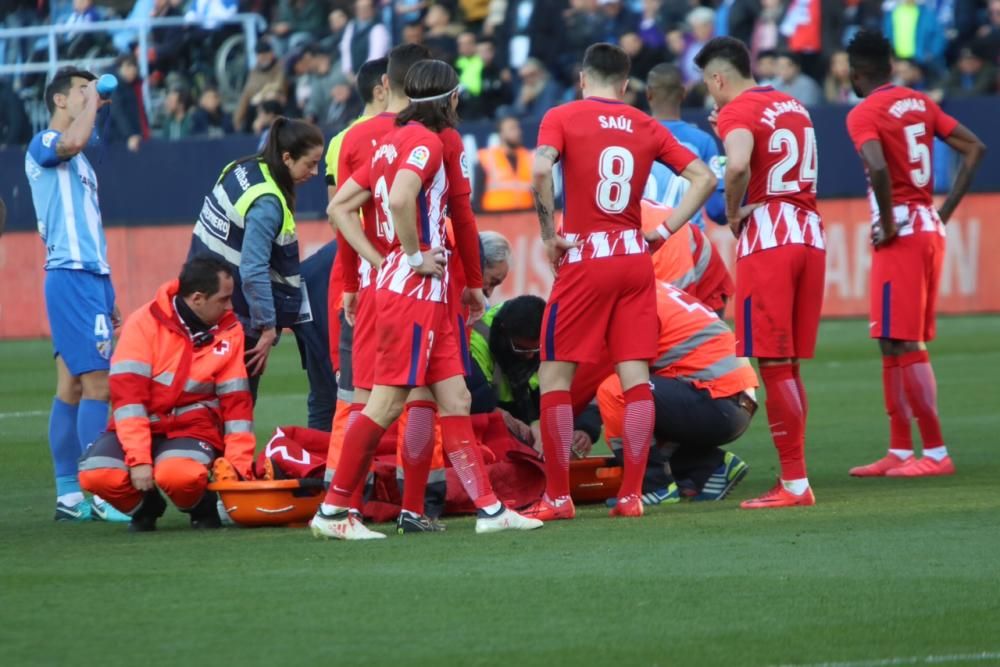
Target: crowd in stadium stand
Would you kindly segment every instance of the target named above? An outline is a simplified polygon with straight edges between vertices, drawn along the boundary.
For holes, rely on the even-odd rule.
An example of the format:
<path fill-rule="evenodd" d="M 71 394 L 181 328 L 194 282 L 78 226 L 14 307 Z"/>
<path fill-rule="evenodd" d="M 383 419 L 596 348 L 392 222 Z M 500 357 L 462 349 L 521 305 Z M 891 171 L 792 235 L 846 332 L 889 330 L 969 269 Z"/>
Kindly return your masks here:
<path fill-rule="evenodd" d="M 689 88 L 685 107 L 705 107 L 707 102 L 693 57 L 707 40 L 722 33 L 738 37 L 750 46 L 758 79 L 800 99 L 806 105 L 855 103 L 843 46 L 860 27 L 880 28 L 893 41 L 897 82 L 929 92 L 936 100 L 996 93 L 1000 52 L 1000 0 L 136 0 L 1 0 L 0 9 L 4 29 L 43 24 L 95 22 L 117 17 L 188 17 L 189 27 L 153 29 L 149 51 L 153 109 L 144 109 L 134 41 L 127 34 L 69 33 L 59 37 L 59 58 L 78 58 L 97 52 L 118 57 L 113 70 L 122 85 L 110 136 L 136 150 L 143 139 L 223 135 L 235 132 L 261 132 L 277 114 L 310 119 L 333 133 L 343 128 L 362 108 L 352 80 L 358 66 L 401 42 L 423 42 L 436 57 L 455 65 L 464 88 L 460 114 L 464 120 L 491 120 L 508 116 L 537 120 L 549 107 L 578 98 L 577 71 L 585 47 L 603 40 L 621 45 L 632 56 L 634 81 L 628 101 L 644 106 L 643 81 L 650 68 L 661 62 L 674 62 L 681 68 Z M 215 21 L 238 12 L 256 12 L 267 19 L 267 32 L 257 44 L 257 63 L 248 74 L 242 94 L 225 100 L 213 79 L 215 54 L 223 40 L 241 29 Z M 35 97 L 43 82 L 0 76 L 0 145 L 24 143 L 32 134 L 23 101 Z M 0 64 L 48 60 L 46 42 L 35 38 L 0 41 Z"/>

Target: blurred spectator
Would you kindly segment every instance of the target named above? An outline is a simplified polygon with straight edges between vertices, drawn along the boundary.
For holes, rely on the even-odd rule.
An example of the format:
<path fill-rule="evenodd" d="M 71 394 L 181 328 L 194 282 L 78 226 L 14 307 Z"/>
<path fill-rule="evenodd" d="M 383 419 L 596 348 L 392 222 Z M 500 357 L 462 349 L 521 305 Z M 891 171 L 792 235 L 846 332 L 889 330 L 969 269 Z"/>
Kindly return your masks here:
<path fill-rule="evenodd" d="M 0 27 L 13 29 L 32 26 L 41 22 L 40 9 L 40 3 L 36 0 L 4 0 L 0 6 Z M 26 61 L 29 56 L 33 40 L 25 39 L 0 40 L 0 64 L 7 64 Z"/>
<path fill-rule="evenodd" d="M 563 32 L 565 46 L 562 50 L 562 54 L 557 60 L 559 74 L 566 75 L 575 63 L 582 62 L 583 54 L 587 47 L 596 42 L 601 41 L 601 36 L 604 32 L 603 20 L 597 9 L 597 0 L 570 0 L 570 7 L 564 14 L 564 25 Z"/>
<path fill-rule="evenodd" d="M 981 26 L 976 33 L 980 42 L 983 46 L 985 56 L 989 62 L 996 63 L 1000 60 L 1000 0 L 989 0 L 987 16 L 988 20 L 987 24 Z"/>
<path fill-rule="evenodd" d="M 249 74 L 233 115 L 233 124 L 237 131 L 244 132 L 248 130 L 253 120 L 250 110 L 251 100 L 267 86 L 271 85 L 282 89 L 286 87 L 284 71 L 278 62 L 271 45 L 267 39 L 261 39 L 256 45 L 256 63 Z"/>
<path fill-rule="evenodd" d="M 685 79 L 685 83 L 690 84 L 701 81 L 701 72 L 694 63 L 694 59 L 697 54 L 713 36 L 715 25 L 715 11 L 706 7 L 699 7 L 688 13 L 686 21 L 691 31 L 690 38 L 686 45 L 680 64 L 681 69 Z"/>
<path fill-rule="evenodd" d="M 357 95 L 353 86 L 345 81 L 333 86 L 328 95 L 329 98 L 325 116 L 319 117 L 317 123 L 329 129 L 331 134 L 336 134 L 345 128 L 360 115 L 363 109 L 363 103 Z"/>
<path fill-rule="evenodd" d="M 824 95 L 827 102 L 835 104 L 856 104 L 859 100 L 854 91 L 850 79 L 850 70 L 847 52 L 841 50 L 834 53 L 831 57 L 829 71 L 824 83 Z"/>
<path fill-rule="evenodd" d="M 173 27 L 160 27 L 151 29 L 150 34 L 149 60 L 151 73 L 150 77 L 151 83 L 158 85 L 169 72 L 177 70 L 184 59 L 185 44 L 186 38 L 183 30 Z M 150 16 L 154 18 L 177 18 L 183 15 L 180 9 L 170 0 L 154 0 Z"/>
<path fill-rule="evenodd" d="M 147 117 L 143 102 L 142 85 L 135 56 L 128 54 L 117 57 L 115 74 L 118 84 L 110 109 L 111 119 L 108 132 L 108 142 L 125 142 L 132 153 L 138 150 L 143 139 L 148 139 L 150 135 Z"/>
<path fill-rule="evenodd" d="M 459 0 L 458 3 L 462 13 L 464 23 L 471 31 L 475 32 L 479 31 L 488 14 L 490 1 L 488 0 Z"/>
<path fill-rule="evenodd" d="M 172 140 L 185 138 L 191 135 L 192 118 L 191 113 L 191 99 L 188 88 L 178 86 L 170 89 L 164 100 L 162 109 L 163 119 L 159 134 L 161 138 Z"/>
<path fill-rule="evenodd" d="M 414 23 L 420 23 L 427 8 L 431 3 L 427 0 L 383 0 L 382 23 L 392 29 L 393 43 L 399 43 L 402 37 L 402 43 L 419 43 L 417 42 L 407 42 L 402 36 L 402 32 L 408 26 Z"/>
<path fill-rule="evenodd" d="M 428 9 L 425 20 L 426 31 L 423 44 L 430 50 L 432 57 L 450 63 L 454 62 L 458 51 L 457 42 L 451 31 L 452 18 L 448 9 L 443 4 L 434 4 Z"/>
<path fill-rule="evenodd" d="M 496 61 L 496 50 L 493 41 L 487 38 L 479 41 L 476 46 L 477 53 L 483 64 L 481 79 L 481 93 L 475 100 L 476 104 L 470 117 L 482 117 L 493 118 L 498 108 L 511 103 L 513 99 L 512 86 L 512 75 L 509 69 L 500 67 Z"/>
<path fill-rule="evenodd" d="M 423 23 L 419 21 L 414 21 L 404 26 L 402 32 L 401 43 L 423 45 L 425 32 Z"/>
<path fill-rule="evenodd" d="M 667 61 L 669 57 L 665 47 L 654 48 L 645 44 L 636 32 L 628 32 L 621 36 L 619 43 L 623 50 L 627 53 L 631 60 L 630 78 L 644 87 L 644 82 L 650 70 L 656 65 Z"/>
<path fill-rule="evenodd" d="M 777 79 L 772 85 L 777 90 L 793 97 L 806 106 L 813 106 L 821 103 L 823 98 L 822 92 L 817 82 L 802 72 L 800 61 L 798 54 L 782 53 L 777 57 L 776 66 Z"/>
<path fill-rule="evenodd" d="M 784 47 L 798 58 L 799 67 L 814 81 L 823 79 L 826 74 L 823 55 L 825 46 L 828 53 L 840 47 L 844 8 L 843 0 L 789 0 L 779 27 L 779 32 L 785 41 Z"/>
<path fill-rule="evenodd" d="M 476 181 L 481 184 L 479 188 L 479 208 L 487 212 L 510 211 L 526 211 L 534 207 L 534 200 L 531 195 L 531 170 L 532 154 L 524 145 L 524 139 L 520 121 L 512 116 L 508 116 L 497 121 L 497 131 L 500 136 L 500 143 L 490 148 L 480 148 L 479 153 L 480 178 Z"/>
<path fill-rule="evenodd" d="M 32 128 L 21 97 L 14 91 L 6 79 L 0 78 L 0 147 L 11 146 L 18 146 L 26 144 L 32 139 Z"/>
<path fill-rule="evenodd" d="M 773 85 L 777 78 L 777 51 L 765 50 L 757 54 L 753 70 L 757 82 L 761 85 Z"/>
<path fill-rule="evenodd" d="M 545 111 L 556 105 L 560 97 L 561 90 L 542 63 L 536 59 L 530 57 L 522 67 L 519 72 L 521 84 L 511 110 L 518 118 L 541 118 Z"/>
<path fill-rule="evenodd" d="M 213 86 L 206 86 L 202 91 L 199 100 L 198 105 L 191 114 L 191 136 L 198 136 L 220 137 L 233 133 L 233 126 L 229 115 L 221 107 L 221 98 L 217 89 Z"/>
<path fill-rule="evenodd" d="M 560 69 L 567 46 L 567 36 L 563 17 L 569 5 L 569 0 L 548 0 L 542 5 L 539 1 L 523 0 L 518 3 L 518 10 L 522 15 L 530 11 L 527 33 L 521 41 L 516 38 L 511 40 L 509 58 L 503 61 L 513 69 L 519 69 L 526 61 L 527 57 L 537 58 L 560 76 L 565 70 Z M 582 50 L 577 60 L 570 59 L 573 63 L 582 60 Z M 515 52 L 515 45 L 520 49 Z"/>
<path fill-rule="evenodd" d="M 253 133 L 259 137 L 258 146 L 258 151 L 262 151 L 266 145 L 270 129 L 273 122 L 277 117 L 283 115 L 284 107 L 281 102 L 274 100 L 265 100 L 259 105 L 257 114 L 254 120 L 252 129 Z"/>
<path fill-rule="evenodd" d="M 325 51 L 339 58 L 339 47 L 349 21 L 349 17 L 343 9 L 335 8 L 329 13 L 327 22 L 329 31 L 318 43 L 319 47 Z"/>
<path fill-rule="evenodd" d="M 728 35 L 740 40 L 752 47 L 753 43 L 753 35 L 758 18 L 762 10 L 762 0 L 723 0 L 726 7 L 726 19 Z"/>
<path fill-rule="evenodd" d="M 238 0 L 193 0 L 188 6 L 185 18 L 189 21 L 198 23 L 206 30 L 216 30 L 219 26 L 218 20 L 230 17 L 238 13 Z"/>
<path fill-rule="evenodd" d="M 599 13 L 604 31 L 599 36 L 599 41 L 611 43 L 617 43 L 624 34 L 638 30 L 639 22 L 639 17 L 623 5 L 623 0 L 598 0 Z"/>
<path fill-rule="evenodd" d="M 944 84 L 944 98 L 951 99 L 993 94 L 996 90 L 997 69 L 994 65 L 985 61 L 982 45 L 975 43 L 970 46 L 964 47 L 960 50 L 958 60 L 952 67 Z"/>
<path fill-rule="evenodd" d="M 761 11 L 754 24 L 751 41 L 749 45 L 752 59 L 764 51 L 772 51 L 778 48 L 780 35 L 779 26 L 783 9 L 781 0 L 761 0 Z"/>
<path fill-rule="evenodd" d="M 896 57 L 913 59 L 925 67 L 933 69 L 943 52 L 943 31 L 938 24 L 934 10 L 928 4 L 914 0 L 897 0 L 885 3 L 882 32 L 891 42 Z"/>
<path fill-rule="evenodd" d="M 311 42 L 322 34 L 326 25 L 326 20 L 323 3 L 312 0 L 279 0 L 275 20 L 271 26 L 270 31 L 274 37 L 274 44 L 279 52 L 283 54 L 291 50 L 295 50 Z"/>
<path fill-rule="evenodd" d="M 354 0 L 354 18 L 348 22 L 340 44 L 341 64 L 342 70 L 353 78 L 357 70 L 364 62 L 386 56 L 391 45 L 391 37 L 386 27 L 377 21 L 373 0 Z"/>
<path fill-rule="evenodd" d="M 893 65 L 894 83 L 920 91 L 927 92 L 929 94 L 925 71 L 921 65 L 912 59 L 895 59 Z"/>
<path fill-rule="evenodd" d="M 102 38 L 101 33 L 81 32 L 68 32 L 61 37 L 66 42 L 66 57 L 72 59 L 82 58 L 88 50 L 97 45 Z M 63 23 L 67 25 L 81 25 L 102 21 L 101 17 L 94 5 L 93 0 L 72 0 L 72 11 Z"/>
<path fill-rule="evenodd" d="M 482 92 L 482 80 L 485 64 L 478 52 L 475 35 L 469 31 L 459 34 L 457 41 L 458 47 L 458 56 L 455 60 L 454 66 L 459 76 L 459 80 L 464 89 L 464 93 L 471 97 L 479 97 Z"/>
<path fill-rule="evenodd" d="M 308 99 L 301 103 L 304 115 L 308 119 L 316 123 L 323 123 L 328 116 L 332 101 L 331 92 L 336 85 L 346 84 L 350 90 L 350 82 L 341 70 L 332 66 L 330 54 L 316 47 L 309 50 L 311 67 L 309 72 L 304 78 L 304 84 L 309 87 Z"/>
<path fill-rule="evenodd" d="M 665 33 L 667 26 L 667 22 L 661 11 L 662 0 L 643 0 L 642 7 L 643 12 L 639 22 L 638 33 L 645 46 L 654 49 L 666 49 Z"/>

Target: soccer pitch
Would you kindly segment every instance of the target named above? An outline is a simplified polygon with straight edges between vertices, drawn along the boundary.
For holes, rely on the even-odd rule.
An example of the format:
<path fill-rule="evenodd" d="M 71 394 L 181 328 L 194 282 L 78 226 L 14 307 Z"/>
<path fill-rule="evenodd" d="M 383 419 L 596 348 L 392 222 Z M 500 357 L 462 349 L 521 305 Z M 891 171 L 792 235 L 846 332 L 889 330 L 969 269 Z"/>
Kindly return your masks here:
<path fill-rule="evenodd" d="M 817 357 L 803 371 L 810 402 L 807 453 L 817 506 L 751 513 L 737 510 L 737 501 L 767 489 L 776 478 L 776 459 L 762 410 L 745 436 L 731 448 L 751 464 L 749 477 L 726 502 L 653 508 L 642 520 L 609 520 L 603 507 L 585 507 L 576 521 L 552 523 L 533 533 L 475 536 L 471 519 L 448 520 L 448 533 L 357 543 L 316 542 L 305 529 L 190 531 L 185 517 L 170 508 L 154 534 L 131 535 L 123 525 L 53 523 L 53 484 L 45 431 L 54 378 L 48 342 L 0 342 L 0 500 L 0 665 L 39 665 L 390 665 L 849 665 L 1000 664 L 1000 464 L 997 453 L 1000 424 L 1000 317 L 942 318 L 931 352 L 937 375 L 944 432 L 959 471 L 953 478 L 852 480 L 846 470 L 883 455 L 889 431 L 881 400 L 880 360 L 863 321 L 832 321 L 821 326 Z M 272 355 L 255 421 L 263 440 L 278 423 L 305 423 L 306 380 L 290 335 Z"/>

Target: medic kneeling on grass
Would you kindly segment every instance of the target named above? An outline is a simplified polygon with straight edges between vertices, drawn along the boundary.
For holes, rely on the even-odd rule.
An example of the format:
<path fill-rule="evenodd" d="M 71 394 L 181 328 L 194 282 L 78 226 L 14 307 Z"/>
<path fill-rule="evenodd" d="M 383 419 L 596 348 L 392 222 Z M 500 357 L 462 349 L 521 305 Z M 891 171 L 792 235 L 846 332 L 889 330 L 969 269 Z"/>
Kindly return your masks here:
<path fill-rule="evenodd" d="M 181 511 L 189 514 L 194 528 L 220 528 L 216 494 L 206 490 L 211 466 L 217 479 L 249 479 L 255 444 L 252 417 L 253 406 L 244 361 L 244 331 L 232 311 L 233 276 L 225 264 L 210 258 L 194 258 L 184 265 L 179 278 L 162 286 L 154 299 L 127 318 L 110 365 L 110 390 L 113 413 L 107 432 L 90 445 L 81 460 L 79 477 L 82 488 L 101 496 L 119 510 L 131 516 L 131 532 L 152 531 L 167 505 L 158 490 L 162 490 Z"/>

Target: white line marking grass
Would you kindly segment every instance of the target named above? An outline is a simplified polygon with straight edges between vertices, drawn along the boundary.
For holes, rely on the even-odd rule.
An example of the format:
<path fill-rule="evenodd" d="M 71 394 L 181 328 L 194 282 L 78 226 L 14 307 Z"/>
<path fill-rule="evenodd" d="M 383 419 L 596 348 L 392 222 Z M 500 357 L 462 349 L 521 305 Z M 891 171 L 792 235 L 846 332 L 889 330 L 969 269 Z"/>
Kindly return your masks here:
<path fill-rule="evenodd" d="M 855 661 L 800 664 L 783 664 L 776 667 L 896 667 L 916 665 L 933 665 L 957 663 L 971 663 L 996 661 L 1000 662 L 1000 652 L 982 652 L 976 653 L 947 655 L 900 657 Z"/>

